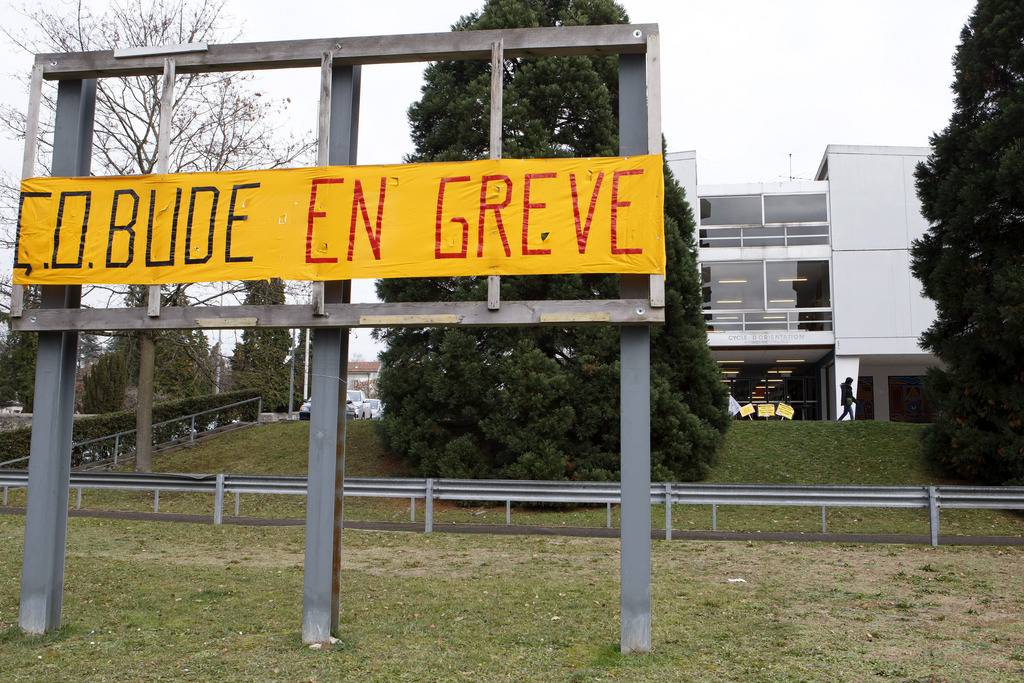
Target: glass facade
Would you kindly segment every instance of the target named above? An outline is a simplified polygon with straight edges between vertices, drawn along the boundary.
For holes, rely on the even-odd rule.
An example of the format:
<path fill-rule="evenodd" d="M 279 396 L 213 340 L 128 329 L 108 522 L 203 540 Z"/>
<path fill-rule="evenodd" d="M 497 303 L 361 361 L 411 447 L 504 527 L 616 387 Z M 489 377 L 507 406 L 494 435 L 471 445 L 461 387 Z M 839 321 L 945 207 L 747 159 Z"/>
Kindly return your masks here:
<path fill-rule="evenodd" d="M 749 247 L 827 245 L 829 241 L 827 196 L 823 193 L 807 194 L 779 194 L 700 197 L 700 247 Z"/>
<path fill-rule="evenodd" d="M 827 261 L 750 261 L 701 263 L 703 306 L 710 331 L 794 330 L 827 331 L 832 329 L 829 266 Z"/>

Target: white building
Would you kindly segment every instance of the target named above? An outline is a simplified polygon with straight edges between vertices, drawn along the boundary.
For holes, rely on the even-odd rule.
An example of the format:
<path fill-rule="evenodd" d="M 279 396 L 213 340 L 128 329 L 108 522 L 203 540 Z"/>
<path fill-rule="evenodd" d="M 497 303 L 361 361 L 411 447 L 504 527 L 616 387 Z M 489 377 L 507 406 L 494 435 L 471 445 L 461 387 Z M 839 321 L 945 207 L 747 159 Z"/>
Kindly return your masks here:
<path fill-rule="evenodd" d="M 928 156 L 930 148 L 847 146 L 829 145 L 815 180 L 731 185 L 699 185 L 696 152 L 669 153 L 668 163 L 693 207 L 699 231 L 699 252 L 709 344 L 739 404 L 784 402 L 794 407 L 797 419 L 835 419 L 841 411 L 839 384 L 847 377 L 854 377 L 859 419 L 929 422 L 932 413 L 921 381 L 927 367 L 938 361 L 918 346 L 919 335 L 931 324 L 936 311 L 910 270 L 910 245 L 929 227 L 920 212 L 913 176 L 916 165 Z"/>

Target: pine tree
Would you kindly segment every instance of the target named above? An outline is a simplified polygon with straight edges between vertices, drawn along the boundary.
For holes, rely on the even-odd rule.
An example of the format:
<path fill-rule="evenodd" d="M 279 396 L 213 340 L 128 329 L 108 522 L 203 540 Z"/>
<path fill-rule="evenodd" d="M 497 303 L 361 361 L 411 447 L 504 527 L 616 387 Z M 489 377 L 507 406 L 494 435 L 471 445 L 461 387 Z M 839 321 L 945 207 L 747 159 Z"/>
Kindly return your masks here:
<path fill-rule="evenodd" d="M 107 413 L 122 410 L 127 384 L 127 370 L 124 356 L 119 351 L 103 353 L 92 365 L 91 370 L 83 379 L 84 387 L 83 412 L 95 414 Z"/>
<path fill-rule="evenodd" d="M 6 333 L 0 345 L 0 401 L 21 401 L 25 412 L 31 412 L 33 408 L 36 362 L 38 343 L 38 333 L 14 332 L 9 329 L 10 319 L 5 311 L 2 321 Z M 41 289 L 37 287 L 26 287 L 24 293 L 24 304 L 26 309 L 37 308 L 41 300 Z"/>
<path fill-rule="evenodd" d="M 389 416 L 379 426 L 385 444 L 403 456 L 409 465 L 425 476 L 608 480 L 617 478 L 619 467 L 619 331 L 608 327 L 563 328 L 545 327 L 528 329 L 482 328 L 389 329 L 379 334 L 386 343 L 378 387 Z M 668 325 L 652 334 L 652 476 L 658 480 L 703 477 L 727 423 L 725 391 L 707 345 L 692 235 L 694 222 L 681 192 L 669 175 L 665 222 L 669 276 L 666 287 Z M 503 156 L 526 158 L 617 155 L 618 66 L 616 57 L 577 56 L 504 61 Z M 486 157 L 490 66 L 487 62 L 437 62 L 426 68 L 423 98 L 409 109 L 416 151 L 408 160 L 422 162 Z M 536 0 L 490 0 L 480 13 L 461 18 L 454 30 L 621 23 L 629 21 L 621 7 L 610 0 L 543 2 Z M 500 287 L 502 300 L 618 298 L 618 276 L 603 275 L 503 276 Z M 378 281 L 378 295 L 385 301 L 465 301 L 486 299 L 486 278 L 455 277 Z"/>
<path fill-rule="evenodd" d="M 1024 483 L 1024 41 L 1024 5 L 1017 0 L 981 0 L 963 30 L 954 61 L 955 110 L 946 129 L 932 137 L 933 153 L 917 170 L 917 187 L 924 216 L 933 226 L 913 247 L 913 272 L 922 283 L 925 294 L 936 302 L 937 319 L 922 337 L 922 344 L 936 355 L 945 367 L 930 370 L 925 381 L 929 399 L 936 408 L 936 420 L 927 431 L 925 447 L 930 458 L 951 473 L 985 483 Z"/>
<path fill-rule="evenodd" d="M 233 389 L 253 389 L 260 392 L 265 410 L 274 411 L 287 411 L 290 369 L 286 362 L 291 350 L 291 336 L 287 329 L 248 328 L 242 334 L 241 339 L 235 347 L 232 362 Z M 245 281 L 246 296 L 245 305 L 281 304 L 285 302 L 284 282 L 276 277 L 268 281 Z"/>

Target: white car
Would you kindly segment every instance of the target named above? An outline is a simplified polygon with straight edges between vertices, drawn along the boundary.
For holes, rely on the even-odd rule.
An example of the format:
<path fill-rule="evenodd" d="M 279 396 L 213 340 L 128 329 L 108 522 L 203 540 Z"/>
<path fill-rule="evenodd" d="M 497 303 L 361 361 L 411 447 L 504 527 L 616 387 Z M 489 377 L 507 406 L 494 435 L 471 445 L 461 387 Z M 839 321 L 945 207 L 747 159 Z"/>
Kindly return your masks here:
<path fill-rule="evenodd" d="M 368 399 L 364 404 L 364 411 L 363 415 L 364 419 L 378 420 L 383 418 L 383 403 L 378 399 Z"/>
<path fill-rule="evenodd" d="M 356 419 L 360 419 L 364 417 L 364 411 L 367 399 L 364 393 L 360 390 L 347 390 L 347 403 L 346 408 L 348 416 Z"/>

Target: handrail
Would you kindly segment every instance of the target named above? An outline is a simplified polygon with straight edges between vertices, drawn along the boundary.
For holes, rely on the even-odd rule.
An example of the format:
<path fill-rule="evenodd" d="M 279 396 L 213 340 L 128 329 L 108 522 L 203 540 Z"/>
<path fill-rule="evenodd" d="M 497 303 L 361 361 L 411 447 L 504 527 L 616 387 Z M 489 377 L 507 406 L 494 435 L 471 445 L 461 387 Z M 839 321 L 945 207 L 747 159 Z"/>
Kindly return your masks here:
<path fill-rule="evenodd" d="M 650 504 L 666 505 L 666 538 L 671 539 L 671 506 L 677 504 L 729 505 L 812 506 L 822 508 L 824 533 L 824 512 L 827 507 L 917 508 L 930 510 L 931 545 L 938 545 L 938 512 L 939 508 L 962 509 L 1024 509 L 1024 487 L 794 485 L 677 483 L 651 483 Z M 537 481 L 521 480 L 479 480 L 349 477 L 344 480 L 344 495 L 359 497 L 380 497 L 425 499 L 426 531 L 432 531 L 432 506 L 434 500 L 480 501 L 505 501 L 509 521 L 511 501 L 609 505 L 621 502 L 620 482 Z M 69 487 L 79 489 L 79 505 L 82 489 L 150 490 L 155 492 L 158 510 L 159 491 L 185 491 L 214 493 L 216 497 L 214 517 L 217 524 L 222 519 L 224 494 L 236 494 L 236 516 L 239 496 L 244 493 L 306 495 L 307 477 L 300 475 L 189 474 L 73 471 Z M 27 487 L 28 473 L 23 470 L 0 470 L 0 485 L 6 505 L 8 488 Z"/>
<path fill-rule="evenodd" d="M 193 419 L 202 415 L 240 406 L 249 403 L 259 401 L 261 406 L 262 398 L 261 396 L 195 413 L 150 425 L 154 428 L 160 427 L 185 420 Z M 136 433 L 137 429 L 132 429 L 85 441 L 73 443 L 72 448 L 127 435 Z"/>
<path fill-rule="evenodd" d="M 260 396 L 206 410 L 153 424 L 154 429 L 186 420 L 192 420 L 192 425 L 189 432 L 189 441 L 193 442 L 196 434 L 195 425 L 195 419 L 200 416 L 233 408 L 250 403 L 258 402 L 257 414 L 261 413 L 262 403 L 262 397 Z M 113 439 L 115 440 L 113 457 L 115 466 L 117 465 L 120 448 L 120 438 L 137 433 L 136 428 L 79 442 L 72 443 L 72 449 Z M 0 469 L 7 465 L 27 460 L 31 456 L 26 456 L 9 461 L 0 462 Z"/>

